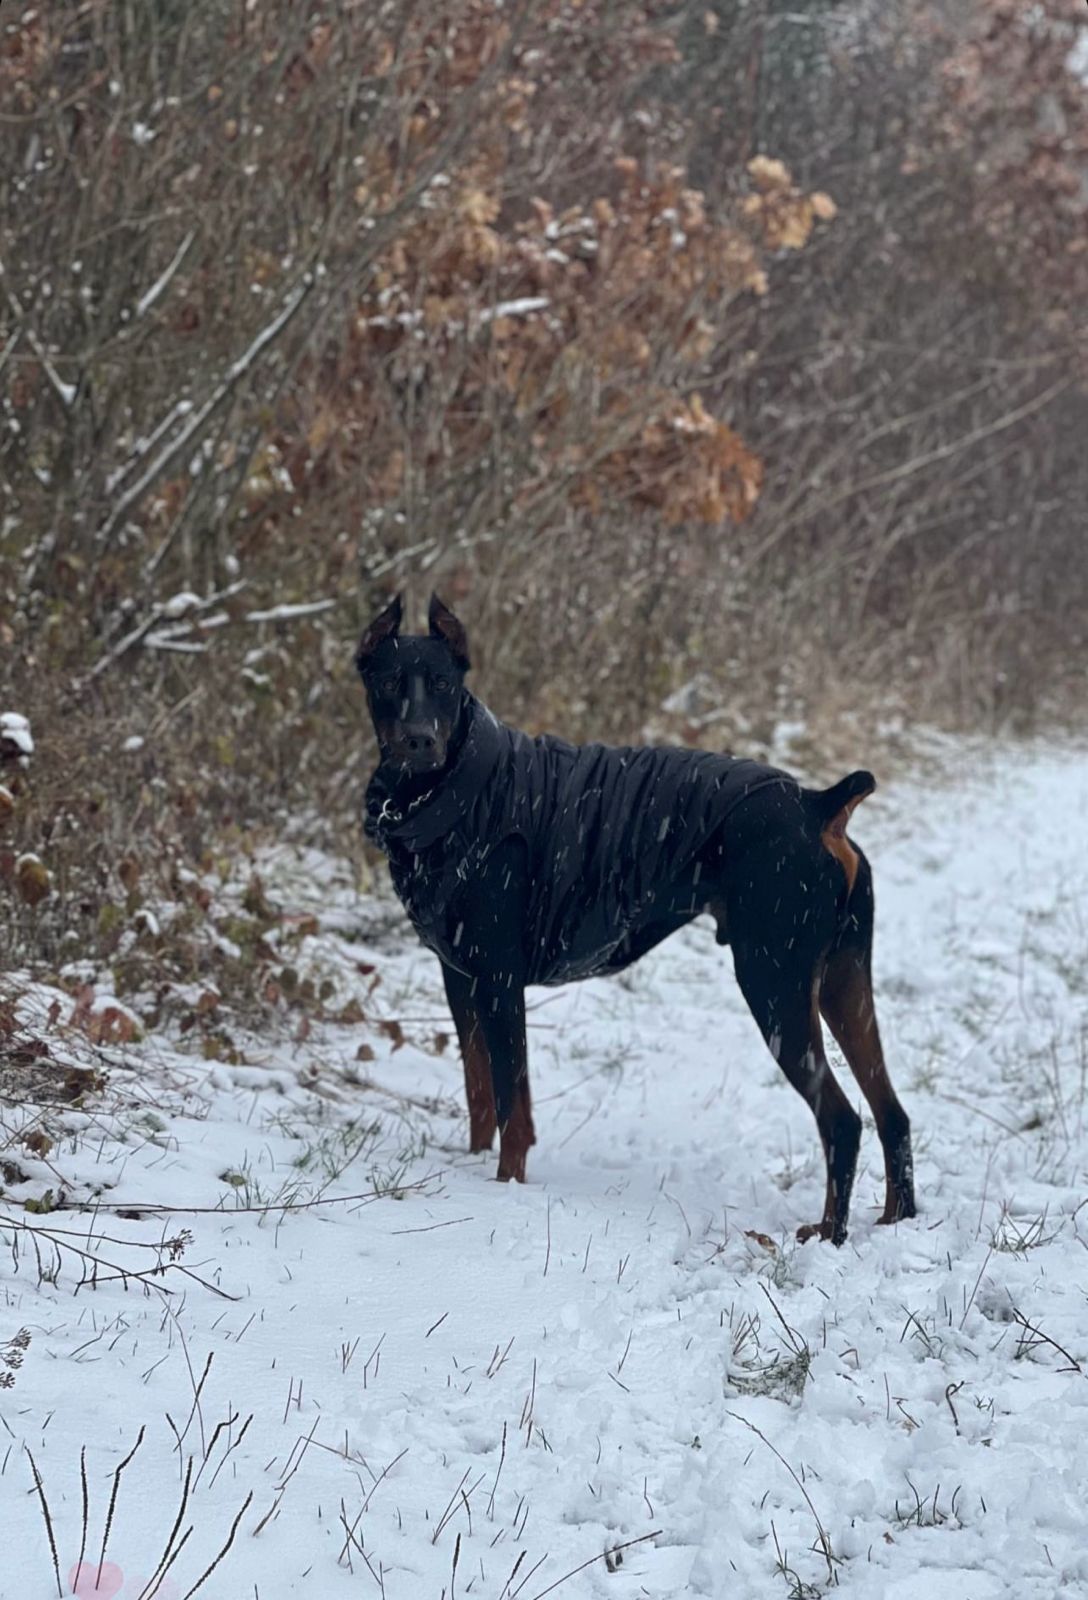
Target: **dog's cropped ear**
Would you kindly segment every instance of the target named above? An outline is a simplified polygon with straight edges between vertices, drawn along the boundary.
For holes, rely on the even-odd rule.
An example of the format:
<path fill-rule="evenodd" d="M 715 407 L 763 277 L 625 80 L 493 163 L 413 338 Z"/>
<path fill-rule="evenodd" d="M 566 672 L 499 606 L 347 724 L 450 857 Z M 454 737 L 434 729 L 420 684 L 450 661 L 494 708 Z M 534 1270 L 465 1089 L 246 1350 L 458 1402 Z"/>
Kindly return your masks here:
<path fill-rule="evenodd" d="M 362 634 L 355 656 L 355 666 L 360 673 L 364 672 L 370 656 L 383 641 L 398 634 L 403 614 L 402 596 L 398 594 L 387 608 L 372 620 Z"/>
<path fill-rule="evenodd" d="M 431 638 L 442 640 L 448 647 L 460 671 L 467 671 L 470 666 L 467 635 L 463 625 L 450 609 L 444 605 L 436 593 L 432 593 L 429 606 L 428 621 Z"/>

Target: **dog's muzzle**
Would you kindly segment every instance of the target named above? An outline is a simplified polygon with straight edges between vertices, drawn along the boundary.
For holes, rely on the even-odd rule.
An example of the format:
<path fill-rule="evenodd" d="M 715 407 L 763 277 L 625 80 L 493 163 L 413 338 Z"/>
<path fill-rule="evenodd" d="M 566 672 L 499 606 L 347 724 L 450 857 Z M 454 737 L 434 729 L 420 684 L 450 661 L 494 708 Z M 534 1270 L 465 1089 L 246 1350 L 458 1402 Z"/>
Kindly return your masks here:
<path fill-rule="evenodd" d="M 416 774 L 436 770 L 444 764 L 446 757 L 446 737 L 430 727 L 420 728 L 404 728 L 393 738 L 389 740 L 387 751 L 389 761 L 409 772 Z"/>

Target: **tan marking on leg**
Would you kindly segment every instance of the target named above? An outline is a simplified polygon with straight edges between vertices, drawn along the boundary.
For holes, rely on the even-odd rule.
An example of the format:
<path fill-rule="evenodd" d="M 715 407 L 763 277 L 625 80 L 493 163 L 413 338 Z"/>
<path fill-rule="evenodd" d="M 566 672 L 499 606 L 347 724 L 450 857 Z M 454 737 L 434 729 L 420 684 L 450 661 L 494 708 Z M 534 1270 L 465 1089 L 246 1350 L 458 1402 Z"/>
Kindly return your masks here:
<path fill-rule="evenodd" d="M 476 1153 L 491 1150 L 497 1125 L 489 1056 L 479 1025 L 470 1030 L 462 1048 L 466 1092 L 470 1126 L 470 1151 Z"/>
<path fill-rule="evenodd" d="M 532 1118 L 528 1079 L 527 1073 L 519 1085 L 513 1111 L 508 1122 L 500 1134 L 500 1156 L 497 1176 L 499 1181 L 526 1182 L 526 1159 L 529 1147 L 535 1142 L 535 1132 Z"/>
<path fill-rule="evenodd" d="M 885 1209 L 880 1221 L 886 1224 L 900 1220 L 905 1215 L 914 1215 L 912 1187 L 908 1184 L 904 1191 L 897 1190 L 892 1164 L 893 1149 L 889 1149 L 889 1134 L 900 1124 L 906 1126 L 906 1118 L 892 1086 L 884 1058 L 876 1016 L 870 977 L 866 967 L 841 955 L 834 966 L 828 969 L 821 992 L 821 1008 L 825 1019 L 857 1081 L 873 1114 L 884 1152 L 886 1181 Z"/>
<path fill-rule="evenodd" d="M 816 1114 L 821 1144 L 824 1151 L 827 1175 L 823 1213 L 819 1223 L 801 1225 L 796 1231 L 796 1240 L 802 1244 L 813 1238 L 830 1240 L 834 1238 L 838 1196 L 836 1183 L 832 1175 L 834 1149 L 825 1136 L 821 1113 L 826 1098 L 839 1110 L 851 1114 L 849 1102 L 832 1070 L 825 1054 L 818 999 L 819 979 L 815 977 L 812 984 L 810 1003 L 810 1046 L 808 1054 L 811 1072 L 819 1075 L 820 1085 L 818 1101 L 812 1108 Z M 845 1136 L 838 1118 L 833 1125 L 840 1127 L 840 1137 Z"/>

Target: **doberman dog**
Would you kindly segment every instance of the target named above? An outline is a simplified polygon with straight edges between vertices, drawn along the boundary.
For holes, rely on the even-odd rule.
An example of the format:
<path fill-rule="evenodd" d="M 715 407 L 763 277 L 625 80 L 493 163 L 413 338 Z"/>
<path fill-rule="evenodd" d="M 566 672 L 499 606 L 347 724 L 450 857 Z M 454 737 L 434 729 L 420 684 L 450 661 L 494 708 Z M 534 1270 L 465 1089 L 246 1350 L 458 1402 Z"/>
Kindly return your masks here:
<path fill-rule="evenodd" d="M 754 762 L 682 748 L 573 746 L 548 735 L 533 739 L 500 722 L 464 687 L 470 657 L 465 628 L 436 595 L 430 601 L 428 636 L 401 635 L 402 602 L 399 596 L 365 629 L 356 655 L 382 757 L 366 793 L 366 832 L 388 854 L 394 884 L 422 941 L 438 954 L 463 1057 L 473 1152 L 488 1150 L 500 1131 L 499 1179 L 524 1181 L 527 1150 L 534 1141 L 526 1048 L 525 987 L 620 971 L 703 911 L 716 918 L 718 943 L 731 945 L 740 989 L 777 1063 L 814 1112 L 827 1164 L 826 1198 L 821 1222 L 798 1229 L 798 1237 L 844 1242 L 862 1124 L 826 1060 L 820 1015 L 832 1031 L 872 1110 L 885 1157 L 886 1189 L 883 1224 L 915 1216 L 910 1127 L 886 1071 L 872 995 L 873 887 L 869 863 L 845 830 L 854 807 L 876 787 L 870 774 L 857 771 L 825 791 L 806 789 L 786 773 Z"/>

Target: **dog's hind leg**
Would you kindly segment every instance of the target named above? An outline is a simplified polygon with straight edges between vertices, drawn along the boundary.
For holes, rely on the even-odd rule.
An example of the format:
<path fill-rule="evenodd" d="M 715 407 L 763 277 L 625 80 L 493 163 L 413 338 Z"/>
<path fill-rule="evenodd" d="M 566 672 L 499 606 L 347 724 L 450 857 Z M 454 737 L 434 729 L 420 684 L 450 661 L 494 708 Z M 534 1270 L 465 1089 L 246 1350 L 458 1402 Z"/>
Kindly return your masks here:
<path fill-rule="evenodd" d="M 497 1122 L 490 1061 L 482 1028 L 472 995 L 473 981 L 444 963 L 442 967 L 447 997 L 458 1036 L 463 1062 L 470 1129 L 470 1152 L 477 1153 L 492 1149 Z"/>
<path fill-rule="evenodd" d="M 826 1059 L 817 1003 L 817 987 L 824 951 L 809 910 L 788 919 L 779 902 L 772 898 L 774 880 L 761 873 L 740 891 L 729 895 L 727 911 L 737 979 L 748 1005 L 774 1057 L 794 1088 L 802 1095 L 814 1114 L 824 1151 L 827 1177 L 824 1210 L 820 1222 L 798 1228 L 798 1240 L 819 1236 L 840 1246 L 846 1238 L 848 1213 L 860 1142 L 861 1119 L 845 1096 Z"/>
<path fill-rule="evenodd" d="M 859 867 L 850 897 L 848 920 L 828 958 L 819 993 L 820 1008 L 870 1106 L 884 1152 L 886 1179 L 885 1207 L 880 1222 L 887 1224 L 916 1216 L 910 1122 L 896 1096 L 886 1068 L 875 1011 L 871 979 L 871 954 L 873 927 L 873 888 L 869 864 L 855 846 Z"/>

